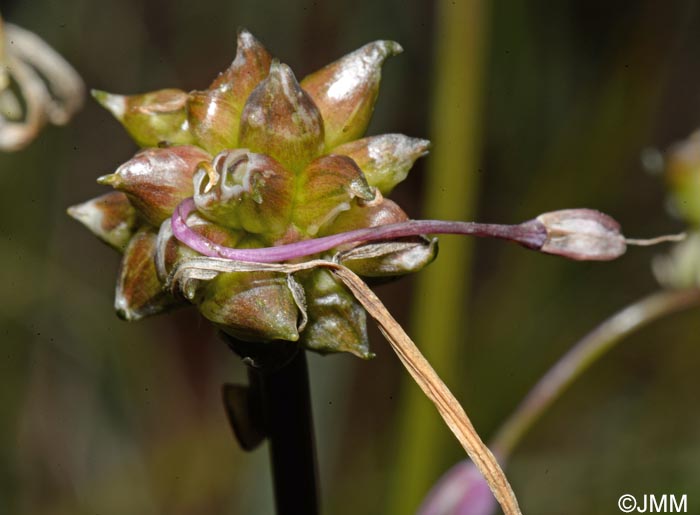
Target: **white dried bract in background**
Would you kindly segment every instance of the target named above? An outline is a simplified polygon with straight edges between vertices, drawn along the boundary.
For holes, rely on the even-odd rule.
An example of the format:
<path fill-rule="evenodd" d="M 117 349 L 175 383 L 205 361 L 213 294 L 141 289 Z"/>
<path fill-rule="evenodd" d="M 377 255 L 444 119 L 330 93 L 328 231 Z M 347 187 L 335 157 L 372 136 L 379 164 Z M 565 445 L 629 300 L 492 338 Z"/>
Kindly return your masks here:
<path fill-rule="evenodd" d="M 82 79 L 66 60 L 35 34 L 10 23 L 4 23 L 0 17 L 0 151 L 14 151 L 23 148 L 33 140 L 46 123 L 62 125 L 68 122 L 78 109 L 82 106 L 85 88 Z"/>
<path fill-rule="evenodd" d="M 700 233 L 691 233 L 686 240 L 673 247 L 668 254 L 656 256 L 652 263 L 653 272 L 658 282 L 666 288 L 672 289 L 696 288 L 700 287 Z"/>

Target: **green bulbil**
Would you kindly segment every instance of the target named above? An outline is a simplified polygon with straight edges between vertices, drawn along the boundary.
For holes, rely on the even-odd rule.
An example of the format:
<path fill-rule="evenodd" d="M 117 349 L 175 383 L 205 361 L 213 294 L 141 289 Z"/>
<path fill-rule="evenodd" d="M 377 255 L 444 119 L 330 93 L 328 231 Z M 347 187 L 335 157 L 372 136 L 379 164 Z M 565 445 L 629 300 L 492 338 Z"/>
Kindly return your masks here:
<path fill-rule="evenodd" d="M 379 91 L 382 65 L 387 58 L 402 53 L 402 48 L 398 43 L 391 41 L 374 41 L 345 56 L 303 79 L 301 86 L 311 97 L 321 112 L 325 125 L 325 148 L 330 151 L 339 145 L 363 136 L 371 118 Z"/>
<path fill-rule="evenodd" d="M 119 120 L 136 143 L 142 147 L 152 147 L 165 144 L 170 145 L 185 145 L 193 143 L 194 139 L 189 129 L 187 109 L 188 94 L 178 89 L 164 89 L 139 95 L 125 96 L 92 89 L 93 97 Z"/>
<path fill-rule="evenodd" d="M 136 231 L 137 223 L 137 213 L 123 192 L 111 192 L 72 207 L 67 210 L 69 215 L 80 222 L 100 239 L 120 252 L 123 252 Z"/>
<path fill-rule="evenodd" d="M 271 62 L 271 56 L 260 42 L 249 31 L 241 30 L 238 35 L 236 56 L 230 67 L 219 75 L 205 91 L 195 91 L 190 93 L 188 103 L 188 117 L 190 129 L 196 140 L 197 144 L 213 154 L 236 147 L 239 133 L 239 124 L 244 105 L 254 88 L 268 75 Z"/>
<path fill-rule="evenodd" d="M 315 236 L 322 228 L 331 223 L 342 212 L 350 209 L 356 199 L 365 200 L 371 200 L 375 198 L 375 192 L 368 184 L 362 172 L 352 160 L 346 156 L 328 155 L 316 159 L 305 168 L 298 178 L 298 185 L 296 201 L 293 214 L 293 222 L 297 227 L 311 236 Z"/>
<path fill-rule="evenodd" d="M 119 167 L 115 173 L 100 177 L 97 183 L 109 185 L 125 193 L 142 218 L 152 225 L 157 226 L 170 217 L 179 203 L 193 194 L 193 176 L 199 164 L 204 161 L 208 161 L 212 158 L 206 151 L 194 146 L 178 146 L 174 147 L 145 149 L 138 153 L 130 160 Z"/>
<path fill-rule="evenodd" d="M 307 299 L 308 323 L 302 335 L 302 342 L 305 347 L 322 353 L 349 352 L 364 359 L 368 359 L 374 356 L 369 350 L 369 344 L 366 326 L 366 313 L 354 298 L 333 276 L 328 270 L 317 269 L 310 272 L 302 281 Z"/>
<path fill-rule="evenodd" d="M 131 240 L 125 250 L 119 270 L 115 298 L 115 309 L 119 317 L 128 321 L 132 321 L 163 312 L 183 303 L 164 290 L 157 273 L 155 262 L 155 256 L 157 240 L 157 233 L 155 229 L 146 227 L 139 230 Z"/>
<path fill-rule="evenodd" d="M 353 159 L 363 172 L 369 185 L 378 188 L 384 196 L 389 194 L 397 184 L 403 181 L 417 159 L 426 155 L 431 144 L 428 140 L 413 138 L 400 134 L 385 134 L 387 135 L 372 136 L 344 144 L 334 149 L 333 153 L 347 156 Z"/>
<path fill-rule="evenodd" d="M 198 210 L 211 220 L 226 226 L 265 236 L 267 240 L 274 241 L 284 234 L 290 222 L 295 185 L 295 176 L 271 157 L 239 149 L 220 153 L 214 160 L 211 168 L 200 168 L 194 178 L 195 191 L 194 197 Z"/>
<path fill-rule="evenodd" d="M 394 277 L 416 272 L 431 263 L 437 257 L 437 240 L 420 237 L 411 237 L 385 242 L 378 242 L 362 245 L 358 247 L 351 245 L 338 249 L 340 262 L 359 275 L 368 278 L 379 278 Z M 375 201 L 359 204 L 340 214 L 322 235 L 339 233 L 364 228 L 403 222 L 409 220 L 406 214 L 395 202 L 380 197 Z"/>
<path fill-rule="evenodd" d="M 297 172 L 301 170 L 314 158 L 323 152 L 324 145 L 324 125 L 319 110 L 309 96 L 300 87 L 290 68 L 284 64 L 273 62 L 268 76 L 253 90 L 244 107 L 240 125 L 239 147 L 247 148 L 255 152 L 269 155 L 291 170 Z"/>
<path fill-rule="evenodd" d="M 203 316 L 217 325 L 228 334 L 243 341 L 263 341 L 280 340 L 296 341 L 300 338 L 297 326 L 298 309 L 287 283 L 286 275 L 266 272 L 234 272 L 221 274 L 204 286 L 201 298 L 197 300 L 198 307 Z"/>

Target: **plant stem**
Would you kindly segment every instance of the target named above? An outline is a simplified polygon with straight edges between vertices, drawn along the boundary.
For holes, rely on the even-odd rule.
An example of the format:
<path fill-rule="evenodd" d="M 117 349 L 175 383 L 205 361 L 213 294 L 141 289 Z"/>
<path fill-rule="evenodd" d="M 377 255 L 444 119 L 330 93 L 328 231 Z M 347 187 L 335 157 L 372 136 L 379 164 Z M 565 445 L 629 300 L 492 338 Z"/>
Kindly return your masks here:
<path fill-rule="evenodd" d="M 249 344 L 234 339 L 225 335 L 225 339 L 233 351 L 244 359 L 248 366 L 250 401 L 247 416 L 251 427 L 256 427 L 268 441 L 277 515 L 315 515 L 319 514 L 318 479 L 308 373 L 305 351 L 300 348 L 292 349 L 289 342 L 268 342 L 262 352 Z M 246 442 L 241 440 L 241 445 L 248 450 L 252 450 L 258 442 L 246 448 Z"/>
<path fill-rule="evenodd" d="M 305 352 L 301 349 L 287 365 L 271 373 L 260 372 L 261 393 L 269 443 L 277 511 L 278 515 L 315 515 L 320 512 L 317 490 L 317 475 L 316 456 L 309 387 L 308 371 Z"/>
<path fill-rule="evenodd" d="M 617 343 L 633 332 L 662 317 L 683 309 L 700 304 L 700 289 L 687 289 L 656 292 L 626 307 L 603 322 L 571 348 L 539 381 L 501 427 L 492 441 L 491 448 L 500 455 L 508 456 L 527 431 L 549 406 L 586 370 Z"/>

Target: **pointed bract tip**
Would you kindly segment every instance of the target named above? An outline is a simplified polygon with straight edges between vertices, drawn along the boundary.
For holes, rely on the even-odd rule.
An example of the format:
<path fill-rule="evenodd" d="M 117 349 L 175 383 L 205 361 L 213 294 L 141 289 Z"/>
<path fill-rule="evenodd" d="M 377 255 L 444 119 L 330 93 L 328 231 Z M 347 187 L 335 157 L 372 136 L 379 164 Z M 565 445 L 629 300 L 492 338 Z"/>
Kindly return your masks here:
<path fill-rule="evenodd" d="M 416 152 L 418 155 L 418 157 L 424 157 L 429 153 L 432 148 L 432 144 L 430 140 L 428 140 L 417 138 L 413 139 L 415 146 Z"/>
<path fill-rule="evenodd" d="M 292 70 L 287 64 L 283 63 L 276 59 L 273 59 L 270 66 L 269 75 L 274 79 L 284 83 L 292 84 L 297 83 L 297 79 Z"/>
<path fill-rule="evenodd" d="M 110 112 L 118 119 L 122 119 L 126 110 L 126 96 L 109 93 L 105 91 L 95 89 L 91 89 L 91 96 L 101 105 Z"/>
<path fill-rule="evenodd" d="M 85 225 L 89 223 L 91 218 L 91 214 L 92 214 L 86 206 L 86 203 L 82 203 L 71 206 L 67 208 L 66 212 L 70 217 L 79 222 Z"/>
<path fill-rule="evenodd" d="M 379 46 L 384 52 L 386 57 L 395 56 L 401 54 L 403 51 L 403 47 L 397 42 L 389 40 L 379 40 L 369 44 Z"/>
<path fill-rule="evenodd" d="M 237 31 L 237 47 L 239 51 L 245 49 L 250 48 L 254 46 L 261 46 L 260 42 L 249 30 L 244 27 L 239 27 Z"/>
<path fill-rule="evenodd" d="M 115 187 L 121 182 L 119 175 L 115 173 L 104 175 L 97 178 L 97 183 L 103 185 L 107 185 Z"/>
<path fill-rule="evenodd" d="M 115 297 L 114 303 L 114 307 L 116 314 L 121 320 L 129 322 L 137 321 L 144 318 L 137 310 L 131 309 L 127 300 L 123 295 L 118 293 Z"/>
<path fill-rule="evenodd" d="M 71 206 L 66 209 L 66 211 L 67 215 L 76 220 L 81 221 L 81 220 L 84 215 L 82 212 L 81 208 L 81 204 L 76 204 L 78 205 Z"/>

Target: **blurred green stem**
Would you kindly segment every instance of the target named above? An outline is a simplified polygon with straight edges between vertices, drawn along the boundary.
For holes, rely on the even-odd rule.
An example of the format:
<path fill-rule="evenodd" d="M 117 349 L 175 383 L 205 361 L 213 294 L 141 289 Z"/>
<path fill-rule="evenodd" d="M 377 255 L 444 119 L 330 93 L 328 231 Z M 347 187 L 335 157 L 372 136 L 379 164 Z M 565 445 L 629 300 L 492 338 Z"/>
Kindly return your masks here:
<path fill-rule="evenodd" d="M 488 16 L 487 3 L 480 0 L 465 0 L 458 2 L 443 0 L 437 4 L 435 35 L 435 50 L 436 62 L 431 119 L 431 138 L 434 143 L 425 188 L 426 193 L 424 217 L 440 219 L 472 219 L 475 211 L 475 200 L 478 183 L 477 165 L 479 156 L 480 138 L 482 65 Z M 467 329 L 467 302 L 468 278 L 471 267 L 471 243 L 463 238 L 442 238 L 439 261 L 418 275 L 415 289 L 410 332 L 423 348 L 426 357 L 448 385 L 457 383 L 460 351 Z M 448 446 L 449 433 L 443 426 L 432 405 L 407 376 L 403 385 L 395 432 L 397 454 L 389 497 L 389 513 L 400 514 L 413 513 L 423 497 L 442 470 L 444 451 Z"/>
<path fill-rule="evenodd" d="M 492 442 L 491 449 L 501 456 L 508 456 L 523 436 L 548 408 L 576 379 L 609 350 L 628 335 L 656 320 L 677 311 L 694 306 L 700 305 L 700 289 L 662 291 L 650 295 L 626 307 L 603 322 L 575 345 L 545 374 L 501 427 Z"/>

